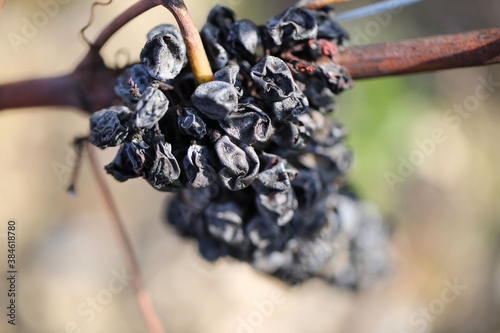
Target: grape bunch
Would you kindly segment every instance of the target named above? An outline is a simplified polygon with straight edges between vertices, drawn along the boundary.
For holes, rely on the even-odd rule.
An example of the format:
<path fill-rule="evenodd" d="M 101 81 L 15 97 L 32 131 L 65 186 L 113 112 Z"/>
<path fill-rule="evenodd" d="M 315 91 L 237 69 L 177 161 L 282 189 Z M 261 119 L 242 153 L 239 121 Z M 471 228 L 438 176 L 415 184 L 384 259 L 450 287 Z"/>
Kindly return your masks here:
<path fill-rule="evenodd" d="M 166 24 L 156 27 L 148 33 L 146 43 L 140 54 L 141 62 L 126 69 L 119 78 L 115 89 L 123 103 L 94 113 L 90 121 L 90 142 L 101 148 L 120 146 L 116 158 L 104 168 L 119 181 L 142 177 L 157 190 L 176 193 L 167 210 L 167 221 L 183 236 L 196 239 L 201 253 L 210 262 L 226 255 L 249 263 L 257 269 L 293 284 L 318 276 L 338 285 L 355 288 L 368 284 L 387 269 L 387 231 L 377 212 L 358 200 L 344 181 L 354 156 L 342 142 L 348 131 L 342 124 L 332 121 L 329 113 L 337 108 L 333 96 L 352 86 L 352 80 L 345 68 L 336 63 L 335 56 L 348 38 L 347 34 L 334 20 L 334 10 L 330 5 L 315 11 L 292 7 L 260 26 L 247 19 L 238 20 L 234 12 L 226 5 L 217 5 L 212 9 L 200 34 L 214 73 L 214 80 L 197 86 L 188 60 L 182 35 L 174 26 Z"/>

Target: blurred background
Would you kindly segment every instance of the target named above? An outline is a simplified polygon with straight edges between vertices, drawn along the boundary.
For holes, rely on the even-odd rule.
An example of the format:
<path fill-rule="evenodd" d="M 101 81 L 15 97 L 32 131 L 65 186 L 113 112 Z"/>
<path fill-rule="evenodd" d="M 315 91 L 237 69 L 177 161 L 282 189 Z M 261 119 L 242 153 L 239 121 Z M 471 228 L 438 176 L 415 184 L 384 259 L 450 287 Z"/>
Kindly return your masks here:
<path fill-rule="evenodd" d="M 209 264 L 199 257 L 195 243 L 181 239 L 164 220 L 169 195 L 155 191 L 142 180 L 120 183 L 106 177 L 139 259 L 146 286 L 168 333 L 179 332 L 382 332 L 387 333 L 440 332 L 500 332 L 500 184 L 498 143 L 500 139 L 500 65 L 399 77 L 356 81 L 355 87 L 337 98 L 339 109 L 334 116 L 350 128 L 348 142 L 357 155 L 350 179 L 362 197 L 378 206 L 392 226 L 393 272 L 369 289 L 355 293 L 314 280 L 292 288 L 245 265 L 228 259 Z M 83 165 L 76 198 L 65 193 L 75 156 L 71 140 L 88 132 L 88 115 L 73 109 L 41 108 L 0 111 L 0 224 L 2 273 L 6 271 L 5 234 L 9 218 L 17 220 L 18 290 L 18 321 L 14 331 L 1 310 L 0 332 L 146 332 L 137 304 L 129 281 L 122 277 L 125 263 L 87 160 Z M 8 1 L 0 20 L 0 83 L 61 74 L 71 71 L 87 50 L 77 33 L 89 20 L 91 0 L 59 1 L 46 21 L 39 15 L 47 1 Z M 494 27 L 500 23 L 500 2 L 496 0 L 428 0 L 397 11 L 342 23 L 351 35 L 351 44 L 363 44 Z M 148 31 L 159 23 L 175 23 L 168 11 L 157 7 L 128 24 L 102 50 L 108 66 L 121 66 L 137 59 Z M 261 25 L 295 1 L 223 0 L 242 18 L 249 18 Z M 96 20 L 87 33 L 91 39 L 115 16 L 134 2 L 128 0 L 97 8 Z M 186 1 L 197 26 L 201 28 L 209 10 L 217 1 Z M 23 26 L 38 19 L 39 27 L 15 47 L 8 38 L 13 33 L 23 37 Z M 490 96 L 481 100 L 475 97 L 478 88 L 486 80 L 499 83 L 490 85 Z M 335 6 L 338 12 L 366 5 L 372 1 L 356 0 Z M 0 308 L 5 309 L 7 285 L 3 274 L 0 285 Z M 98 153 L 102 165 L 109 163 L 117 151 L 110 149 Z M 109 294 L 111 280 L 121 289 Z M 436 130 L 441 133 L 439 143 L 432 138 Z"/>

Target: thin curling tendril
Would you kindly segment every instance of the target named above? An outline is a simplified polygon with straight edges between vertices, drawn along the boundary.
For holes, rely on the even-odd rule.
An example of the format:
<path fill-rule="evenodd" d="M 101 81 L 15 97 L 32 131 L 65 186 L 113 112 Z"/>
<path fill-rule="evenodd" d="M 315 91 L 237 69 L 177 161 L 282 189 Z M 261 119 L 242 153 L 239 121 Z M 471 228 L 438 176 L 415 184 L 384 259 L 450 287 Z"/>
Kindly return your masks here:
<path fill-rule="evenodd" d="M 91 7 L 91 15 L 88 22 L 80 31 L 80 35 L 83 40 L 88 46 L 92 48 L 94 44 L 85 36 L 85 31 L 91 26 L 94 21 L 95 17 L 95 7 L 99 6 L 107 6 L 111 4 L 112 4 L 113 0 L 109 0 L 109 1 L 105 3 L 103 2 L 94 2 Z M 1 13 L 1 9 L 0 7 L 0 11 Z"/>

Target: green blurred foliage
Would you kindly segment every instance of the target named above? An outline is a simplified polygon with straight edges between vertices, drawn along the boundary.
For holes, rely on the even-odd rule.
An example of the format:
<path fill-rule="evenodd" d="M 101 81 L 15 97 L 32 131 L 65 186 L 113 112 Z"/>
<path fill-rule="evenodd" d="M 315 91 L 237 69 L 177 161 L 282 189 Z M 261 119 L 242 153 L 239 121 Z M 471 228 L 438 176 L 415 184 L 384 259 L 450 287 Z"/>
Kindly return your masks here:
<path fill-rule="evenodd" d="M 337 118 L 349 127 L 349 134 L 347 141 L 356 156 L 350 180 L 362 196 L 374 202 L 382 208 L 384 212 L 391 211 L 397 201 L 393 199 L 395 194 L 389 187 L 384 176 L 386 171 L 396 169 L 399 162 L 396 157 L 408 150 L 413 125 L 416 119 L 422 112 L 422 108 L 417 98 L 419 92 L 410 92 L 408 88 L 408 78 L 386 78 L 357 82 L 351 91 L 346 91 L 338 102 L 340 106 Z"/>

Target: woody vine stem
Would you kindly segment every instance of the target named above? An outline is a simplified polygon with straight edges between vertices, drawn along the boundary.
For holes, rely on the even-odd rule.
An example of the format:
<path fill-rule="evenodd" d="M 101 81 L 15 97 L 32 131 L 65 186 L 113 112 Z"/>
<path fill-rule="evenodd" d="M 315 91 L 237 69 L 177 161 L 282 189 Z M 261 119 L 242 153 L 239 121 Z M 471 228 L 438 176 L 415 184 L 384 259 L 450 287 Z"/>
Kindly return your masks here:
<path fill-rule="evenodd" d="M 141 0 L 122 13 L 105 28 L 91 46 L 88 53 L 72 73 L 66 75 L 4 84 L 0 84 L 0 111 L 15 108 L 49 106 L 73 106 L 80 110 L 92 113 L 112 104 L 117 97 L 114 92 L 114 86 L 120 71 L 111 69 L 105 66 L 99 52 L 109 38 L 124 25 L 147 10 L 157 6 L 162 5 L 172 12 L 180 26 L 188 45 L 190 61 L 199 83 L 211 79 L 211 73 L 201 41 L 183 1 L 175 0 Z M 337 55 L 336 59 L 338 63 L 346 68 L 354 79 L 377 77 L 473 66 L 482 66 L 500 62 L 500 28 L 489 29 L 451 35 L 446 35 L 392 42 L 348 47 Z M 324 5 L 341 0 L 318 0 L 305 4 L 306 8 L 314 8 L 319 4 Z M 29 94 L 29 99 L 25 98 Z"/>

